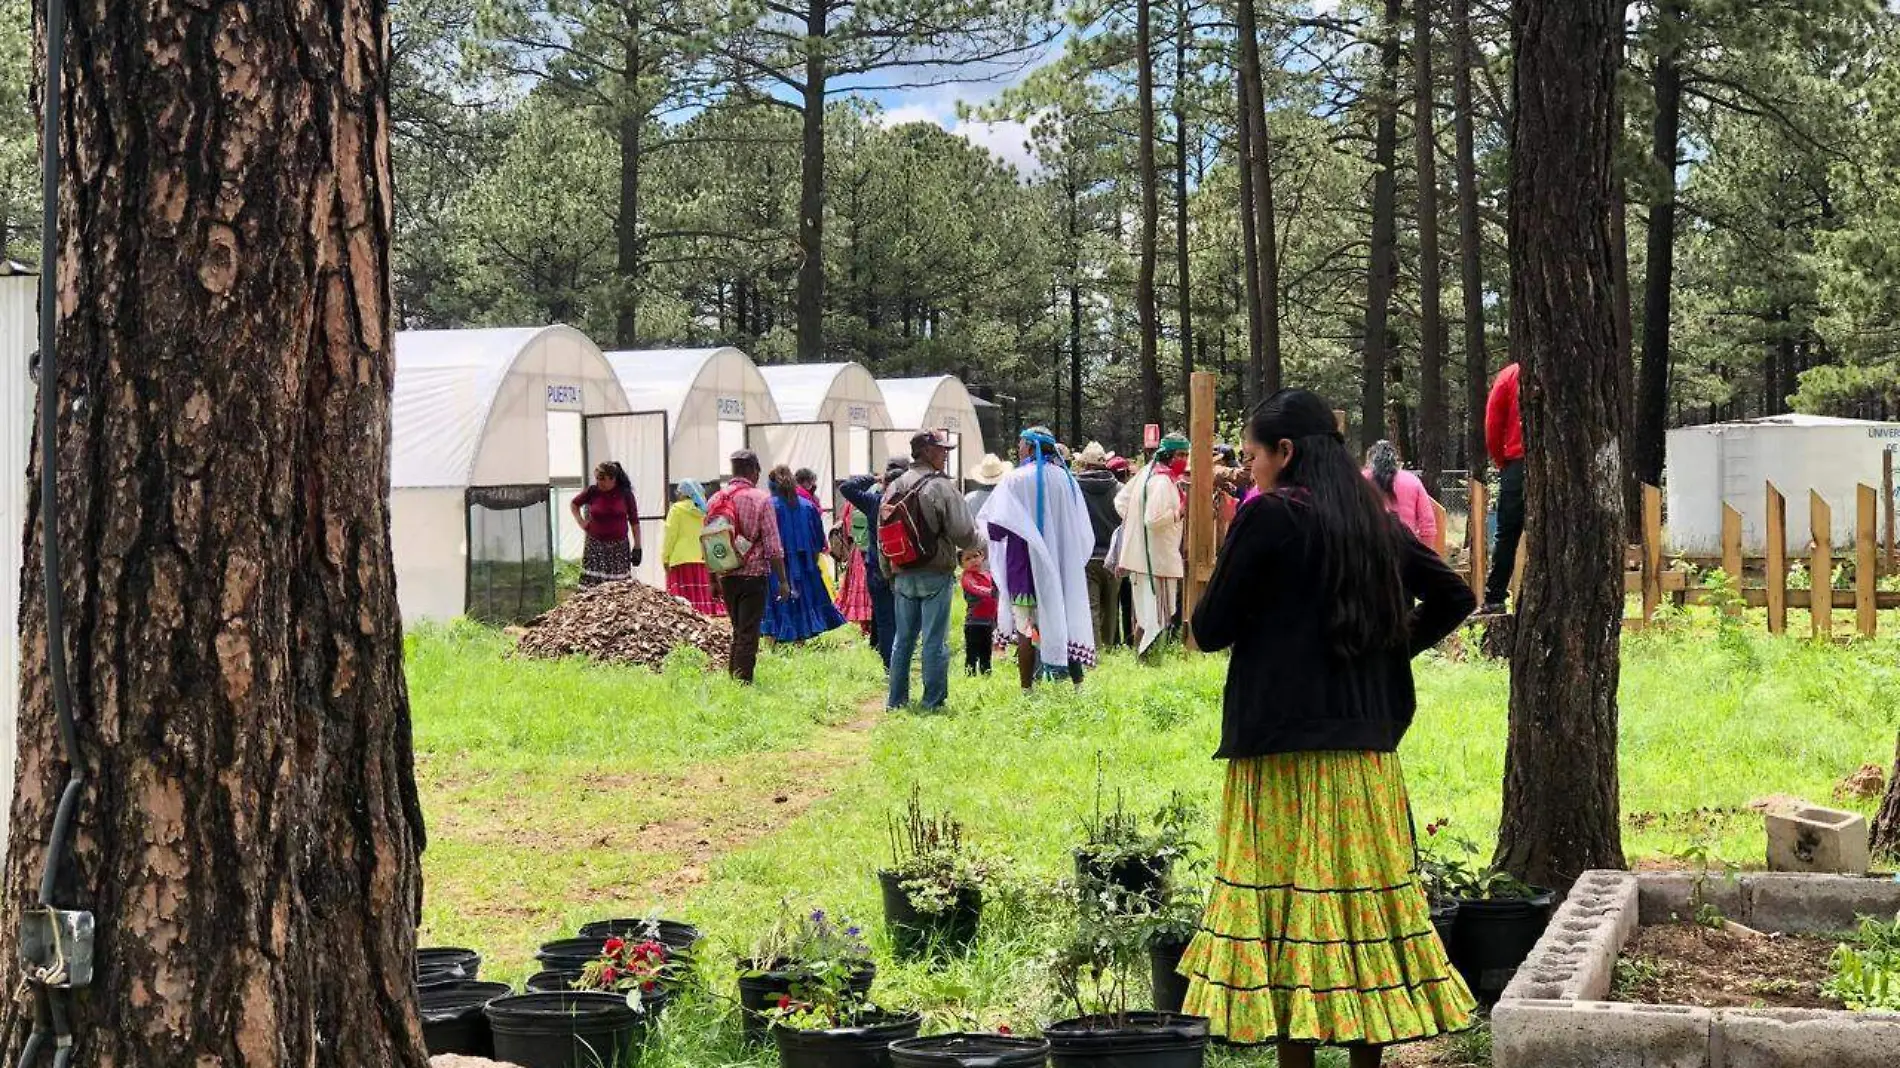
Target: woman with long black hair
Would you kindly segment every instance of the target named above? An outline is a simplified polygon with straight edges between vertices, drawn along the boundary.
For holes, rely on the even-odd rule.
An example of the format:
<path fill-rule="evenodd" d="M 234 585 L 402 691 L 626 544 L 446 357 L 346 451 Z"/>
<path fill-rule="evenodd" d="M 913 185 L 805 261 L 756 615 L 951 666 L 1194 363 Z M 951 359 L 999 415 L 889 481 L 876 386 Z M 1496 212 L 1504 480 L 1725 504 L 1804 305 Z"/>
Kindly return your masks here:
<path fill-rule="evenodd" d="M 1203 651 L 1230 650 L 1219 758 L 1229 761 L 1218 838 L 1217 878 L 1202 925 L 1181 966 L 1191 980 L 1186 1011 L 1210 1018 L 1214 1034 L 1238 1044 L 1276 1044 L 1282 1068 L 1312 1068 L 1317 1045 L 1347 1046 L 1354 1068 L 1376 1067 L 1385 1045 L 1431 1037 L 1468 1026 L 1475 1003 L 1434 932 L 1422 886 L 1406 790 L 1396 750 L 1415 713 L 1411 658 L 1446 637 L 1476 606 L 1470 590 L 1431 550 L 1406 534 L 1347 453 L 1330 404 L 1311 392 L 1291 390 L 1267 398 L 1247 429 L 1254 476 L 1263 493 L 1240 509 L 1192 624 Z"/>
<path fill-rule="evenodd" d="M 594 470 L 594 482 L 572 499 L 570 506 L 575 521 L 585 532 L 580 585 L 585 588 L 607 582 L 629 580 L 642 559 L 641 537 L 638 522 L 639 512 L 631 481 L 619 462 L 605 461 Z"/>

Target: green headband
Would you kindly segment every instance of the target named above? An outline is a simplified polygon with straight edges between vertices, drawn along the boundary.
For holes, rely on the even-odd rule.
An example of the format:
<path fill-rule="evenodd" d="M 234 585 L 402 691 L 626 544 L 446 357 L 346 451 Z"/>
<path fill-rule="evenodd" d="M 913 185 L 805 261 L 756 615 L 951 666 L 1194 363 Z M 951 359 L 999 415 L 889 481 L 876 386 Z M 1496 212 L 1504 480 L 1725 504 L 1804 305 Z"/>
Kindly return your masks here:
<path fill-rule="evenodd" d="M 1158 446 L 1160 451 L 1186 451 L 1189 447 L 1189 441 L 1185 436 L 1171 434 L 1161 439 Z"/>

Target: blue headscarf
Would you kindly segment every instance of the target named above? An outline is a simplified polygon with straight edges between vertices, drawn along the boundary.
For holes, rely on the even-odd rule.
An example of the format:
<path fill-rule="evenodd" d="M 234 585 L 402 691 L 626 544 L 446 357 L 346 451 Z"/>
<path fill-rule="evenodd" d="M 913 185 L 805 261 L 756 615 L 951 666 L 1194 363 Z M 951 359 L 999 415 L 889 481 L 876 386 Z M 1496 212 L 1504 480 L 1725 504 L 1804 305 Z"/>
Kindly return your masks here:
<path fill-rule="evenodd" d="M 1045 484 L 1046 466 L 1055 453 L 1057 443 L 1053 433 L 1044 427 L 1034 426 L 1021 431 L 1020 440 L 1034 446 L 1034 455 L 1024 464 L 1036 464 L 1036 525 L 1039 532 L 1044 529 L 1046 488 Z"/>
<path fill-rule="evenodd" d="M 706 511 L 708 506 L 703 488 L 698 481 L 690 479 L 682 479 L 678 485 L 678 492 L 691 500 L 702 513 Z"/>

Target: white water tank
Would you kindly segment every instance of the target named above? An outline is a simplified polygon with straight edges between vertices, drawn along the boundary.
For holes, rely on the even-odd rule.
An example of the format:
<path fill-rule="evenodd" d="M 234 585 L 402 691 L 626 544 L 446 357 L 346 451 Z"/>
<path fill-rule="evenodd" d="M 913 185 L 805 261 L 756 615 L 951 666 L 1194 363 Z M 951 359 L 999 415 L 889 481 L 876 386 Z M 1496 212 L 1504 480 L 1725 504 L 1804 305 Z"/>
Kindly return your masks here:
<path fill-rule="evenodd" d="M 1787 503 L 1787 543 L 1794 554 L 1809 542 L 1809 491 L 1818 491 L 1830 506 L 1832 543 L 1844 547 L 1854 544 L 1858 485 L 1882 489 L 1883 453 L 1900 447 L 1900 424 L 1807 415 L 1784 415 L 1745 421 L 1672 429 L 1667 436 L 1665 529 L 1668 549 L 1677 553 L 1714 556 L 1721 552 L 1722 505 L 1729 504 L 1742 514 L 1743 552 L 1754 556 L 1766 550 L 1766 484 L 1772 481 Z"/>
<path fill-rule="evenodd" d="M 16 763 L 20 636 L 18 629 L 21 573 L 28 487 L 27 460 L 36 394 L 29 372 L 31 355 L 37 350 L 37 274 L 26 266 L 0 259 L 0 858 L 5 854 Z"/>

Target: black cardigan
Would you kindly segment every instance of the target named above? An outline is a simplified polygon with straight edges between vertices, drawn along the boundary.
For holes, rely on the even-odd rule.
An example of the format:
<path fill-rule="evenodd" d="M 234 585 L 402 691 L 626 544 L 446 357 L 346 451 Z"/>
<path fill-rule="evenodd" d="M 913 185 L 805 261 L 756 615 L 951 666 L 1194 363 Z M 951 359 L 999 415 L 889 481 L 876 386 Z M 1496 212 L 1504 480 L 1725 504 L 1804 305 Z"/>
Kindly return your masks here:
<path fill-rule="evenodd" d="M 1320 552 L 1307 506 L 1280 495 L 1266 493 L 1241 507 L 1192 622 L 1194 637 L 1202 651 L 1232 650 L 1224 694 L 1222 740 L 1216 758 L 1233 759 L 1288 752 L 1322 750 L 1394 751 L 1411 723 L 1416 707 L 1410 659 L 1447 637 L 1477 606 L 1471 590 L 1433 551 L 1405 532 L 1402 577 L 1408 598 L 1414 602 L 1408 646 L 1341 660 L 1330 651 L 1320 610 Z"/>

